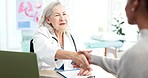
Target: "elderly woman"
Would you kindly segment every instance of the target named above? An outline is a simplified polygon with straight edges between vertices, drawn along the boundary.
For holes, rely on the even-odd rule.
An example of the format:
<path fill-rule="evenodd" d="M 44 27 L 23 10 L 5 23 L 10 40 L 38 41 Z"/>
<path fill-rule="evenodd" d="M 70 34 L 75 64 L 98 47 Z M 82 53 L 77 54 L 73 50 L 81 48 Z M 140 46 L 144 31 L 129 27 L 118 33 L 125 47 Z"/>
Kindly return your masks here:
<path fill-rule="evenodd" d="M 68 24 L 69 22 L 69 18 L 65 8 L 64 7 L 60 2 L 51 2 L 44 10 L 42 16 L 39 22 L 39 27 L 33 38 L 34 50 L 35 53 L 37 54 L 38 60 L 39 69 L 42 70 L 54 70 L 55 68 L 58 69 L 70 70 L 74 67 L 71 65 L 72 61 L 78 65 L 82 68 L 84 68 L 80 71 L 82 72 L 82 70 L 84 69 L 87 71 L 83 71 L 83 74 L 79 73 L 81 75 L 89 75 L 90 73 L 91 67 L 90 69 L 89 64 L 86 57 L 82 54 L 81 54 L 77 52 L 82 52 L 84 51 L 79 51 L 79 43 L 75 36 L 69 31 L 69 27 L 70 28 Z M 92 51 L 88 51 L 86 52 L 90 52 Z"/>
<path fill-rule="evenodd" d="M 140 35 L 141 37 L 139 41 L 122 56 L 121 60 L 116 59 L 106 58 L 98 56 L 90 55 L 90 54 L 86 52 L 82 52 L 90 61 L 90 63 L 95 64 L 100 66 L 105 70 L 118 76 L 116 77 L 119 78 L 148 78 L 148 45 L 148 0 L 128 0 L 125 10 L 126 10 L 126 14 L 128 19 L 128 23 L 131 24 L 136 24 L 138 27 L 140 31 Z"/>

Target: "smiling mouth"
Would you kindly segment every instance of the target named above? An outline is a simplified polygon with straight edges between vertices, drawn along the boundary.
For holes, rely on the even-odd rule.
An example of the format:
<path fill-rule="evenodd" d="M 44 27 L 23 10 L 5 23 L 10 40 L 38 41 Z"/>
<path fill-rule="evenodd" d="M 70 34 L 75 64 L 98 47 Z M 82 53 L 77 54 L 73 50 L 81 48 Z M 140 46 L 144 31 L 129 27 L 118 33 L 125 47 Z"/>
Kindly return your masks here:
<path fill-rule="evenodd" d="M 65 25 L 67 23 L 61 23 L 58 25 Z"/>

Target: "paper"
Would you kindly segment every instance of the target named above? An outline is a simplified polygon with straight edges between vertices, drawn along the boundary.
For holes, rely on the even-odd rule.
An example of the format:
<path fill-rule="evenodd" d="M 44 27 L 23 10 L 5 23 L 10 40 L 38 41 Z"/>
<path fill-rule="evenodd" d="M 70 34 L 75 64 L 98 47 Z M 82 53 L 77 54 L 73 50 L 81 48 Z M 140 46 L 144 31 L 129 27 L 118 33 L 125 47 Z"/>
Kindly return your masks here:
<path fill-rule="evenodd" d="M 58 71 L 58 73 L 62 74 L 62 75 L 66 77 L 64 78 L 86 78 L 90 76 L 80 76 L 76 75 L 78 74 L 80 70 L 70 70 L 68 71 Z"/>

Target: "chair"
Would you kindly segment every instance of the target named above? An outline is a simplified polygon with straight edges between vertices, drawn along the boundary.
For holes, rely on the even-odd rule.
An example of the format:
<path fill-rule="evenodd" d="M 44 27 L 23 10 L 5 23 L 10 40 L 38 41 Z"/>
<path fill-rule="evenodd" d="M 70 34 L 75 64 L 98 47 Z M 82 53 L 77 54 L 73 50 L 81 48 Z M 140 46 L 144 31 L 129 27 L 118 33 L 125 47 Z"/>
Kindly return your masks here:
<path fill-rule="evenodd" d="M 109 54 L 110 53 L 112 53 L 113 54 L 115 58 L 117 58 L 117 54 L 118 52 L 116 47 L 114 48 L 105 48 L 105 52 L 104 55 L 108 57 L 110 57 Z"/>
<path fill-rule="evenodd" d="M 31 39 L 30 44 L 30 52 L 34 52 L 33 43 L 33 39 Z"/>

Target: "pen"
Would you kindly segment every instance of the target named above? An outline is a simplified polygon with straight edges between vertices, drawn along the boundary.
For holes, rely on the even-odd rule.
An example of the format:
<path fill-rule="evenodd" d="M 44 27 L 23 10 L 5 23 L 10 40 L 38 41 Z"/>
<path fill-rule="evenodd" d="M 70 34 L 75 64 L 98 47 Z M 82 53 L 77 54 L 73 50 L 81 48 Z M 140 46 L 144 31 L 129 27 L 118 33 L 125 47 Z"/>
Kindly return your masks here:
<path fill-rule="evenodd" d="M 67 77 L 60 73 L 61 72 L 56 71 L 56 72 L 65 78 L 67 78 Z"/>
<path fill-rule="evenodd" d="M 95 76 L 88 76 L 90 77 L 86 77 L 89 78 L 95 78 Z"/>

